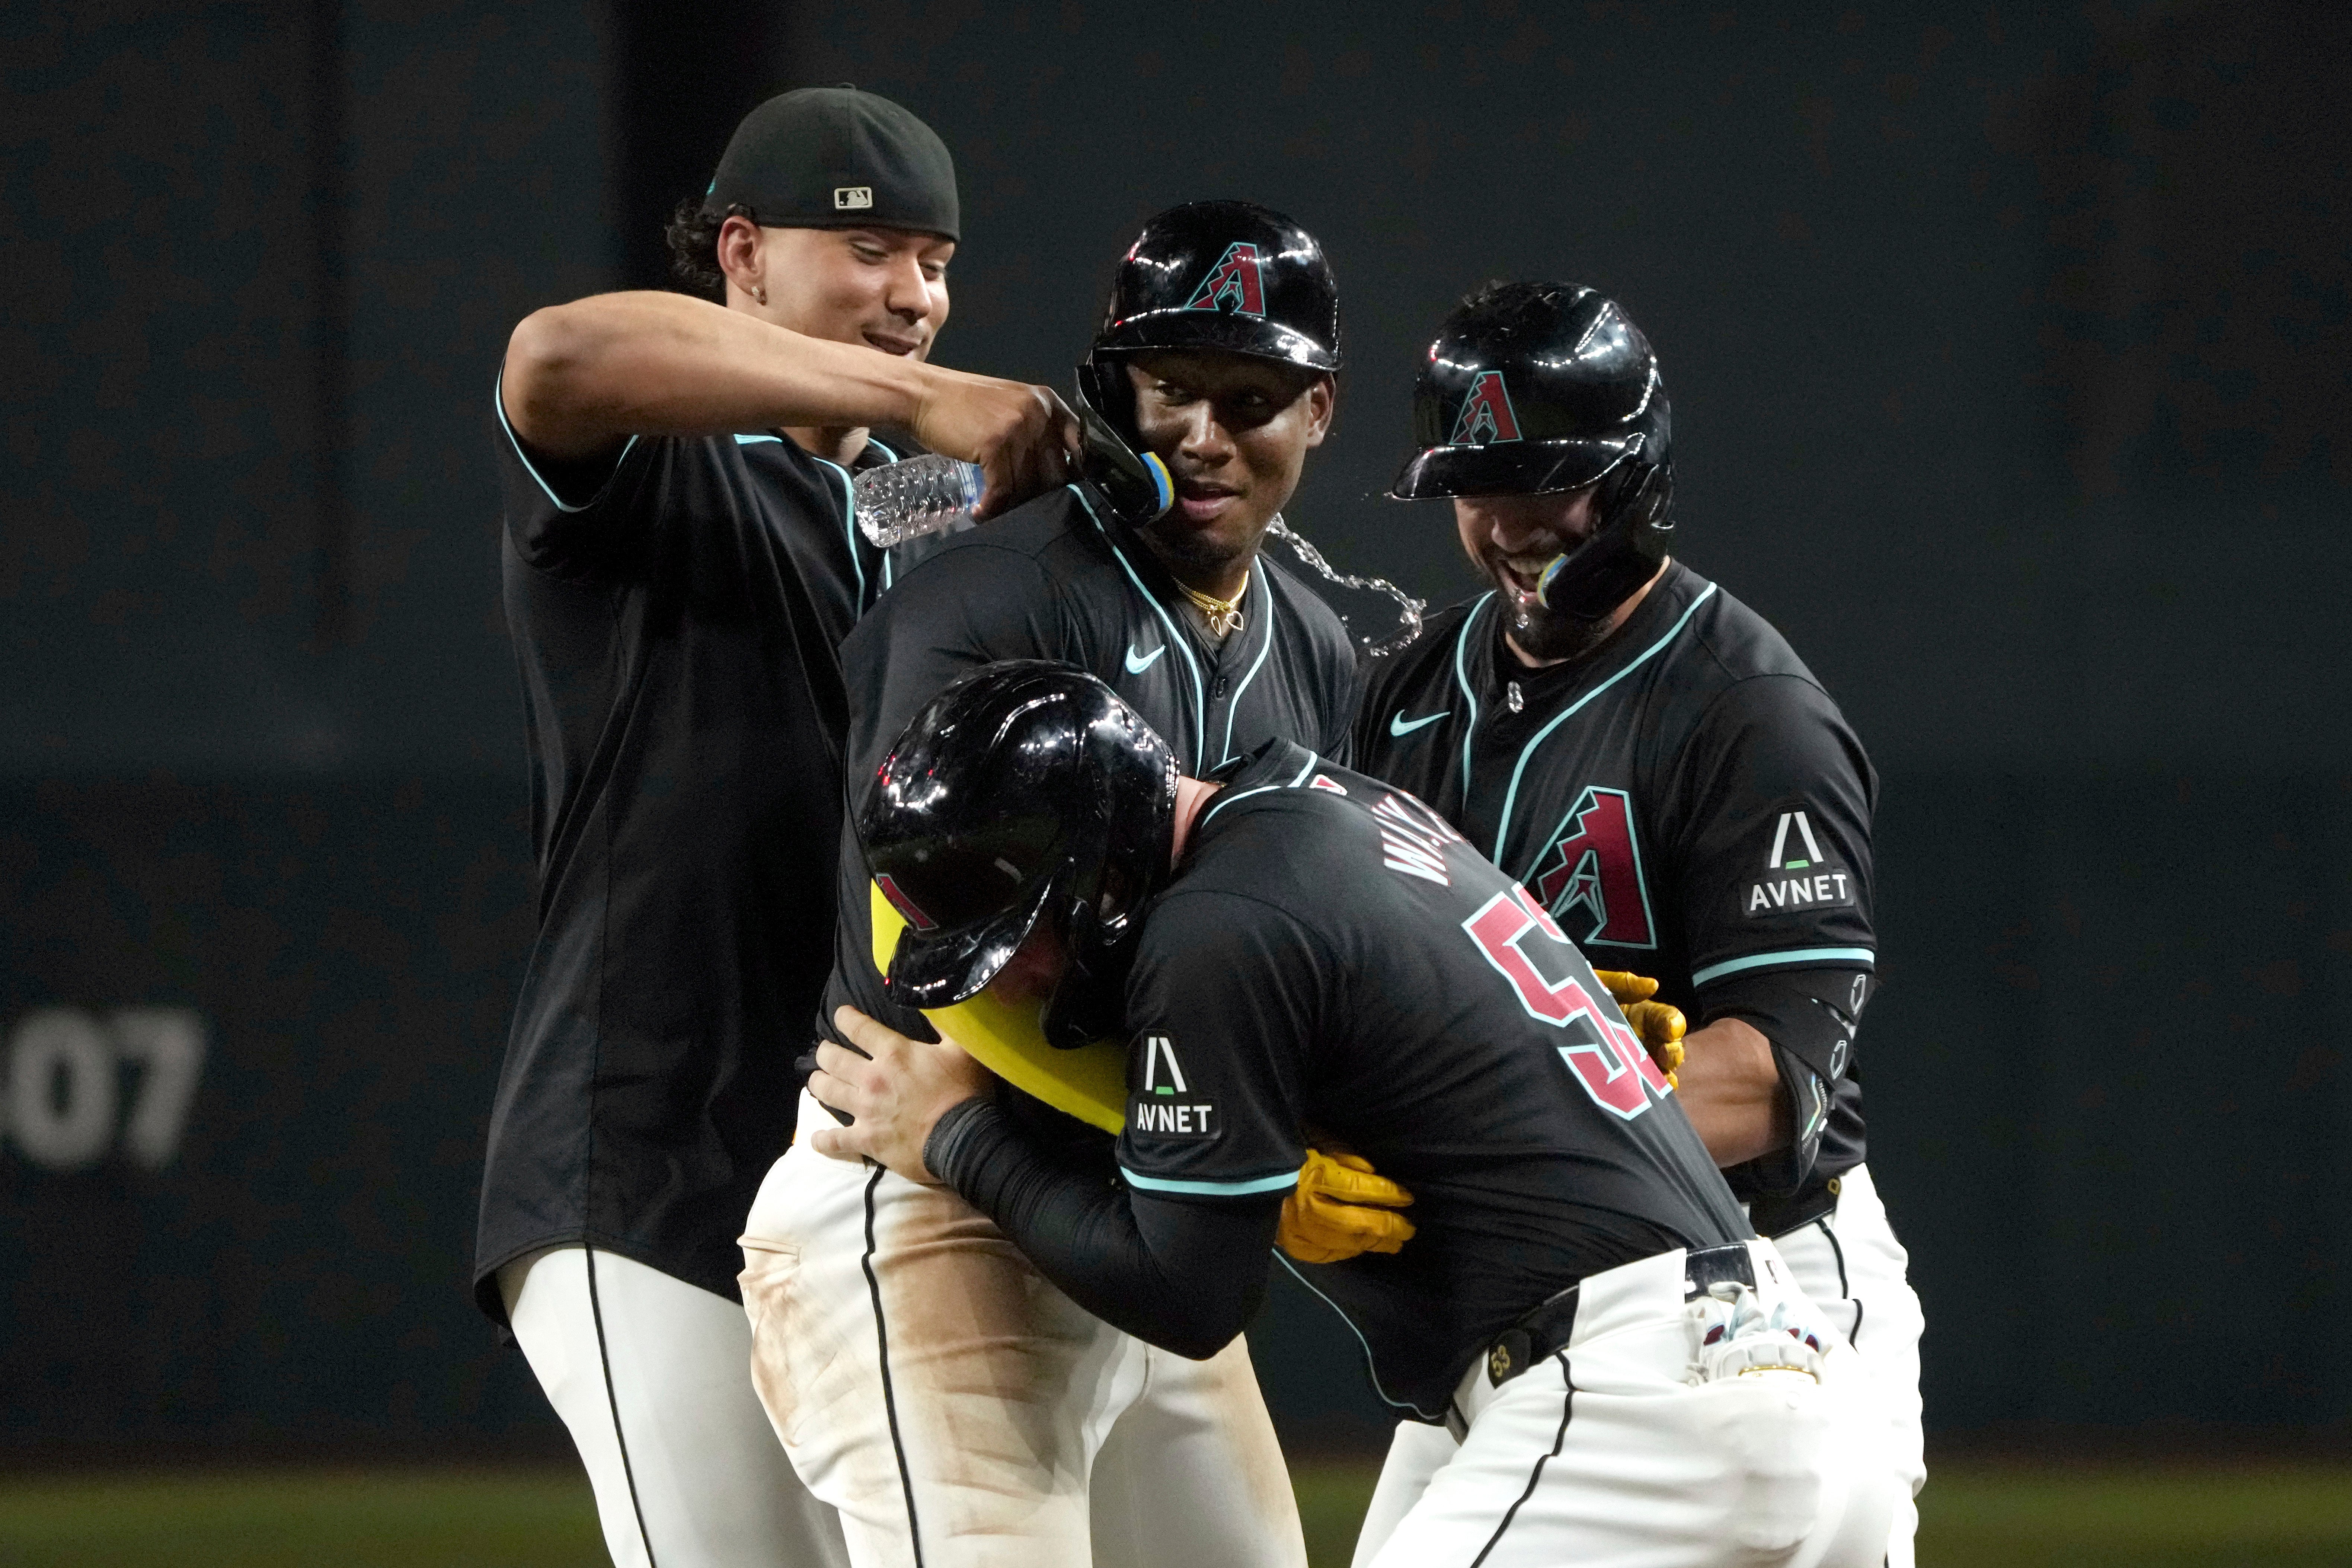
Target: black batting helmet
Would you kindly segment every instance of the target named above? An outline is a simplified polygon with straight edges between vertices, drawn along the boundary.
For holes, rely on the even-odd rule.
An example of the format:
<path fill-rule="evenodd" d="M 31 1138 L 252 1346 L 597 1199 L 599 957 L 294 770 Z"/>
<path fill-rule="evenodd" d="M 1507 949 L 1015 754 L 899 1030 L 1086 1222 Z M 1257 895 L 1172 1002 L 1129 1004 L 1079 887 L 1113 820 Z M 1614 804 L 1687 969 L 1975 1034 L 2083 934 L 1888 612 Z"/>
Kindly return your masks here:
<path fill-rule="evenodd" d="M 1078 374 L 1081 395 L 1131 438 L 1133 395 L 1122 362 L 1135 353 L 1158 350 L 1217 350 L 1286 363 L 1312 373 L 1336 374 L 1341 367 L 1339 309 L 1335 281 L 1318 241 L 1287 216 L 1249 202 L 1223 200 L 1190 203 L 1166 210 L 1149 220 L 1118 266 L 1099 330 Z"/>
<path fill-rule="evenodd" d="M 921 1009 L 963 1002 L 993 980 L 1042 918 L 1057 919 L 1070 946 L 1073 967 L 1045 1015 L 1046 1038 L 1060 1046 L 1083 1045 L 1105 1030 L 1100 1013 L 1129 949 L 1142 905 L 1169 876 L 1178 771 L 1175 754 L 1150 725 L 1098 678 L 1052 661 L 1018 660 L 995 663 L 961 679 L 919 711 L 868 787 L 856 822 L 871 877 L 907 923 L 886 976 L 892 995 Z"/>
<path fill-rule="evenodd" d="M 1493 285 L 1473 295 L 1445 319 L 1416 384 L 1413 410 L 1419 451 L 1401 470 L 1390 491 L 1397 500 L 1563 492 L 1599 483 L 1596 532 L 1547 574 L 1545 605 L 1591 620 L 1604 616 L 1654 573 L 1672 542 L 1671 413 L 1655 356 L 1646 339 L 1618 304 L 1589 288 L 1565 283 L 1517 282 Z"/>

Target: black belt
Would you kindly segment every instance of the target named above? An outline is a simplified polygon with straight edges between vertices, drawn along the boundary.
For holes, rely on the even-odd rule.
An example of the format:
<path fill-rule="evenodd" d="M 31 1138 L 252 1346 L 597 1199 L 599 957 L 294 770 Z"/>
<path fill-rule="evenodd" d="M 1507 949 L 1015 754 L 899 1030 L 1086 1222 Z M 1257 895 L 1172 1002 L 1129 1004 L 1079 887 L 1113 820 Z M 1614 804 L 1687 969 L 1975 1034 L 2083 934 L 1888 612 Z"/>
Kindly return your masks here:
<path fill-rule="evenodd" d="M 1486 1355 L 1490 1385 L 1499 1386 L 1561 1351 L 1571 1338 L 1580 1286 L 1570 1286 L 1543 1301 L 1516 1321 L 1492 1342 Z M 1734 1281 L 1755 1289 L 1752 1255 L 1746 1243 L 1730 1243 L 1685 1252 L 1685 1301 L 1695 1300 L 1717 1283 Z"/>
<path fill-rule="evenodd" d="M 1817 1172 L 1792 1192 L 1761 1196 L 1748 1202 L 1749 1223 L 1759 1236 L 1775 1239 L 1810 1224 L 1837 1209 L 1843 1183 L 1840 1176 L 1822 1176 Z"/>

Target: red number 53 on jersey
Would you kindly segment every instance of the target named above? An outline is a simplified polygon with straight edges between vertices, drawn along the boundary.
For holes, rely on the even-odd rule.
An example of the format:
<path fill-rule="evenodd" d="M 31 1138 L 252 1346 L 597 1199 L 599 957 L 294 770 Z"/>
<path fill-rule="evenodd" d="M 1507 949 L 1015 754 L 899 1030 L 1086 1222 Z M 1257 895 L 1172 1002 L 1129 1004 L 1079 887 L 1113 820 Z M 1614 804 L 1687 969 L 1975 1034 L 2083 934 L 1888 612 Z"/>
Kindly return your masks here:
<path fill-rule="evenodd" d="M 1548 980 L 1527 952 L 1525 943 L 1531 932 L 1572 957 L 1576 949 L 1547 911 L 1516 884 L 1486 901 L 1462 927 L 1489 963 L 1511 984 L 1528 1016 L 1570 1033 L 1575 1041 L 1557 1047 L 1569 1068 L 1595 1103 L 1627 1121 L 1644 1113 L 1654 1100 L 1672 1090 L 1634 1033 L 1603 1015 L 1590 993 L 1571 971 L 1558 981 Z"/>

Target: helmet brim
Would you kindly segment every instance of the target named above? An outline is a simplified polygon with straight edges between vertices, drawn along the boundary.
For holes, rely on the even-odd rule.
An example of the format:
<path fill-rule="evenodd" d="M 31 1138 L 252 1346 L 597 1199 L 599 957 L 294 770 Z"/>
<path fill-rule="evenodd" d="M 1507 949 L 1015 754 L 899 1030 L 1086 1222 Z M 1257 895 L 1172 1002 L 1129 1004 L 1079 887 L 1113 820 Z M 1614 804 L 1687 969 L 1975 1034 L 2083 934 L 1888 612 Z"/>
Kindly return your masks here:
<path fill-rule="evenodd" d="M 1642 436 L 1433 447 L 1417 454 L 1402 467 L 1388 493 L 1395 500 L 1417 500 L 1497 494 L 1538 494 L 1570 491 L 1596 483 L 1644 445 Z"/>
<path fill-rule="evenodd" d="M 1029 935 L 1042 915 L 1059 879 L 1048 876 L 1033 892 L 990 919 L 921 934 L 910 926 L 902 931 L 886 979 L 892 999 L 925 1011 L 962 1003 L 982 991 L 999 974 Z"/>
<path fill-rule="evenodd" d="M 1129 316 L 1105 332 L 1093 346 L 1093 353 L 1126 355 L 1157 350 L 1214 350 L 1276 362 L 1319 374 L 1336 374 L 1341 367 L 1339 354 L 1299 331 L 1265 317 L 1199 309 L 1163 309 Z"/>

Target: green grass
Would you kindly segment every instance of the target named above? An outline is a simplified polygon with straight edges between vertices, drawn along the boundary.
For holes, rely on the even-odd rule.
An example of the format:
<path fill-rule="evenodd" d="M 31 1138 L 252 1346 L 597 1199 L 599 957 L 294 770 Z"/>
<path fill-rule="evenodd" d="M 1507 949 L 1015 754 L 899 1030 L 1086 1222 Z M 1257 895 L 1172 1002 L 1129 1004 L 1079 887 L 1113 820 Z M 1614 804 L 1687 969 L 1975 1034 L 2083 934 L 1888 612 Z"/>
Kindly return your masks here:
<path fill-rule="evenodd" d="M 1976 1563 L 2026 1568 L 2064 1564 L 2071 1568 L 2317 1568 L 2352 1563 L 2352 1467 L 2322 1465 L 2173 1465 L 2143 1467 L 1986 1466 L 1934 1469 L 1921 1500 L 1921 1568 L 1973 1568 Z"/>
<path fill-rule="evenodd" d="M 0 1478 L 0 1568 L 599 1568 L 605 1563 L 585 1481 L 567 1470 L 261 1470 L 142 1476 Z M 2042 1467 L 1969 1465 L 1939 1467 L 1923 1500 L 1922 1568 L 2312 1568 L 2352 1563 L 2352 1468 L 2315 1466 Z M 1318 1567 L 1344 1568 L 1373 1474 L 1366 1466 L 1304 1466 L 1297 1484 L 1311 1553 Z"/>

